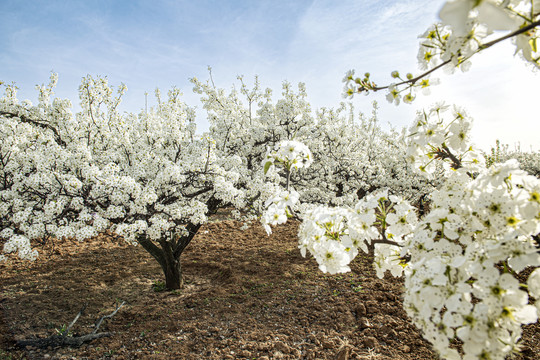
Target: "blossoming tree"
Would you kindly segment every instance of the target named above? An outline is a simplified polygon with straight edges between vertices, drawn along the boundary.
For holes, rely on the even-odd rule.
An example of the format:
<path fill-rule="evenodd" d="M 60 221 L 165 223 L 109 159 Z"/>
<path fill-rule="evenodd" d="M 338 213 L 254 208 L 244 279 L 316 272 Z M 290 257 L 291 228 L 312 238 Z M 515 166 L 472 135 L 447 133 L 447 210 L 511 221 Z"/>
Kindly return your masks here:
<path fill-rule="evenodd" d="M 2 219 L 0 225 L 0 236 L 8 241 L 4 246 L 4 252 L 18 251 L 20 257 L 31 259 L 38 255 L 30 246 L 30 240 L 50 236 L 58 238 L 71 237 L 83 240 L 109 229 L 124 237 L 128 242 L 138 243 L 154 257 L 163 269 L 167 288 L 176 289 L 182 286 L 182 274 L 180 256 L 210 214 L 222 206 L 243 206 L 243 192 L 236 187 L 238 158 L 220 157 L 211 138 L 195 136 L 194 112 L 181 101 L 179 91 L 174 89 L 169 92 L 167 99 L 162 100 L 158 92 L 158 106 L 147 113 L 135 114 L 120 114 L 117 109 L 125 87 L 121 86 L 116 97 L 105 78 L 84 78 L 79 90 L 82 110 L 75 117 L 71 114 L 69 101 L 50 99 L 57 77 L 53 74 L 50 85 L 40 87 L 39 105 L 33 106 L 28 102 L 18 103 L 14 87 L 9 86 L 0 104 L 2 142 L 0 146 L 2 184 L 0 190 Z"/>
<path fill-rule="evenodd" d="M 322 108 L 313 113 L 309 105 L 304 85 L 300 83 L 296 93 L 289 83 L 283 83 L 282 96 L 277 102 L 273 102 L 271 89 L 261 91 L 258 82 L 249 90 L 242 80 L 239 90 L 234 89 L 229 93 L 216 87 L 211 79 L 205 83 L 193 78 L 195 90 L 203 96 L 202 101 L 210 122 L 210 135 L 216 142 L 216 146 L 230 156 L 240 156 L 245 163 L 242 167 L 241 182 L 249 191 L 249 199 L 258 198 L 256 209 L 261 210 L 261 206 L 274 190 L 277 182 L 302 192 L 302 196 L 312 203 L 329 204 L 349 204 L 363 197 L 368 191 L 384 187 L 388 187 L 411 198 L 429 192 L 437 181 L 427 181 L 414 175 L 406 165 L 405 143 L 396 141 L 399 136 L 396 131 L 384 132 L 378 124 L 376 103 L 371 117 L 355 114 L 352 106 L 343 103 L 335 109 Z M 311 149 L 309 162 L 312 166 L 309 171 L 302 171 L 302 164 L 288 164 L 296 169 L 292 171 L 286 166 L 267 166 L 265 178 L 260 171 L 261 165 L 277 145 L 282 141 L 292 142 L 290 147 L 282 144 L 279 151 L 284 154 L 295 150 L 295 141 L 302 141 Z"/>

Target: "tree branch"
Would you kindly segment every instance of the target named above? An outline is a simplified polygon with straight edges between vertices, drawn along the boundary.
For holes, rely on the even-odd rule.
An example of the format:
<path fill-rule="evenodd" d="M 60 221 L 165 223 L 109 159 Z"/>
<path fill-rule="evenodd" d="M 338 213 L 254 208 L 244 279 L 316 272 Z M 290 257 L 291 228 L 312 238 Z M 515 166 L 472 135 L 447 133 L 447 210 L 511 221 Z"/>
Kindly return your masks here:
<path fill-rule="evenodd" d="M 482 51 L 498 43 L 518 35 L 525 33 L 530 30 L 540 26 L 540 19 L 524 27 L 514 31 L 506 35 L 479 46 L 478 50 L 475 51 L 469 58 Z M 408 84 L 414 85 L 418 81 L 429 75 L 444 66 L 450 63 L 453 59 L 449 59 L 444 62 L 425 72 L 411 79 L 406 80 L 392 85 L 397 86 Z M 381 90 L 388 89 L 391 85 L 382 86 L 381 87 L 375 86 L 368 88 L 362 85 L 357 92 L 367 91 L 371 90 L 376 92 Z"/>
<path fill-rule="evenodd" d="M 125 301 L 122 301 L 122 303 L 116 307 L 116 308 L 111 314 L 102 316 L 97 322 L 95 326 L 96 326 L 92 334 L 96 334 L 104 319 L 112 318 L 119 310 L 121 308 L 125 305 Z"/>
<path fill-rule="evenodd" d="M 82 344 L 99 338 L 111 336 L 113 334 L 108 332 L 100 333 L 96 333 L 104 319 L 112 318 L 125 303 L 123 301 L 111 314 L 103 316 L 99 319 L 93 332 L 92 333 L 79 336 L 70 336 L 70 330 L 85 310 L 88 304 L 85 304 L 67 328 L 57 335 L 53 335 L 47 338 L 41 339 L 26 339 L 17 341 L 17 345 L 20 347 L 26 347 L 30 346 L 40 348 L 56 347 L 73 346 L 77 347 L 82 345 Z"/>
<path fill-rule="evenodd" d="M 19 347 L 26 347 L 30 346 L 40 348 L 57 347 L 72 346 L 77 347 L 82 345 L 83 343 L 91 341 L 99 338 L 111 336 L 111 333 L 105 332 L 107 333 L 90 334 L 74 337 L 65 336 L 61 335 L 53 335 L 47 338 L 41 339 L 30 339 L 20 340 L 16 342 Z"/>
<path fill-rule="evenodd" d="M 24 115 L 5 111 L 0 111 L 0 115 L 10 118 L 18 118 L 24 123 L 29 123 L 36 126 L 52 131 L 54 136 L 55 142 L 59 145 L 65 148 L 67 145 L 62 139 L 57 129 L 51 125 L 46 123 L 40 122 L 37 120 L 31 119 Z"/>
<path fill-rule="evenodd" d="M 165 260 L 164 258 L 163 251 L 144 235 L 138 235 L 137 238 L 137 242 L 148 252 L 157 260 L 159 264 L 163 264 Z"/>
<path fill-rule="evenodd" d="M 73 320 L 68 326 L 65 330 L 62 335 L 67 335 L 70 333 L 71 329 L 76 322 L 83 313 L 88 305 L 88 303 L 85 303 L 81 310 L 79 312 Z"/>
<path fill-rule="evenodd" d="M 377 240 L 372 240 L 371 244 L 373 245 L 382 244 L 386 244 L 395 246 L 400 247 L 402 247 L 402 245 L 396 242 L 386 239 L 381 239 Z"/>

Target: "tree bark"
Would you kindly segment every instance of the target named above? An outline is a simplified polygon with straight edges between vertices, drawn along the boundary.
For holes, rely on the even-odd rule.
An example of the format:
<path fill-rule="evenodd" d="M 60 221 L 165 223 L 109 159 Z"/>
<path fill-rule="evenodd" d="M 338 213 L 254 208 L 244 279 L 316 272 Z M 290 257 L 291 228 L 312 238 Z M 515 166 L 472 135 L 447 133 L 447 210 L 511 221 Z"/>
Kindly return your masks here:
<path fill-rule="evenodd" d="M 161 246 L 160 248 L 144 235 L 142 235 L 137 238 L 138 243 L 157 260 L 162 269 L 165 276 L 165 282 L 167 290 L 176 290 L 181 288 L 183 284 L 182 270 L 180 262 L 180 257 L 181 253 L 175 254 L 173 252 L 172 244 L 164 239 L 158 242 Z"/>
<path fill-rule="evenodd" d="M 164 261 L 160 263 L 160 265 L 164 273 L 165 277 L 165 285 L 168 290 L 177 290 L 183 287 L 183 282 L 182 269 L 180 259 L 181 252 L 177 257 L 173 252 L 172 246 L 169 242 L 165 241 L 161 243 L 163 253 L 163 257 Z"/>
<path fill-rule="evenodd" d="M 163 269 L 165 276 L 166 281 L 165 283 L 167 290 L 176 290 L 182 288 L 184 283 L 181 264 L 179 258 L 175 264 L 170 265 L 165 269 Z"/>

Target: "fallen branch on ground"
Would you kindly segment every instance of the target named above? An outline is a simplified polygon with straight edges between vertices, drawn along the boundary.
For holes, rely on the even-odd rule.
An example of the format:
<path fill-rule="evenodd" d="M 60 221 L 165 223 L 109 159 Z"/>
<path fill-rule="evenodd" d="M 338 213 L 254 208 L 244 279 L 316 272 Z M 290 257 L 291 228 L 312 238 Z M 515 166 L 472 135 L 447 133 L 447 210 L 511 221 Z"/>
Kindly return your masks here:
<path fill-rule="evenodd" d="M 87 307 L 86 303 L 69 325 L 65 329 L 57 330 L 58 334 L 42 339 L 26 339 L 17 341 L 17 345 L 20 347 L 26 347 L 30 346 L 40 348 L 54 347 L 73 346 L 77 347 L 82 345 L 82 344 L 99 338 L 111 336 L 113 333 L 106 332 L 98 333 L 99 328 L 104 320 L 108 318 L 112 318 L 125 303 L 123 301 L 111 314 L 102 316 L 101 318 L 97 320 L 94 331 L 89 334 L 78 336 L 71 336 L 71 329 Z"/>

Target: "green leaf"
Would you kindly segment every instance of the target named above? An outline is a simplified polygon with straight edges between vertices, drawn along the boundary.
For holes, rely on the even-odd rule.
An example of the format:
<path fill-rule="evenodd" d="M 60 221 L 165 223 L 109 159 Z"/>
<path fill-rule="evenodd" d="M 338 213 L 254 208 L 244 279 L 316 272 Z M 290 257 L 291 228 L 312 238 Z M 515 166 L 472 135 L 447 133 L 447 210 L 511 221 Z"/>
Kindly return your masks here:
<path fill-rule="evenodd" d="M 535 38 L 531 38 L 529 41 L 529 43 L 533 52 L 537 52 L 537 40 L 539 39 Z"/>
<path fill-rule="evenodd" d="M 264 171 L 265 176 L 271 166 L 273 165 L 273 162 L 269 161 L 265 163 L 264 170 Z"/>

